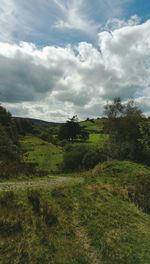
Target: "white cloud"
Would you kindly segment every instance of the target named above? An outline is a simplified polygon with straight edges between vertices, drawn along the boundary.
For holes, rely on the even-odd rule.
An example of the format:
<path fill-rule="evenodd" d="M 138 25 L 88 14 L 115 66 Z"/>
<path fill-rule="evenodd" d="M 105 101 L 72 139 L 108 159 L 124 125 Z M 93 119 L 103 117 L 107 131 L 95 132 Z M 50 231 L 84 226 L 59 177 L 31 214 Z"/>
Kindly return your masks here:
<path fill-rule="evenodd" d="M 85 0 L 81 0 L 75 1 L 77 0 L 67 1 L 57 0 L 53 0 L 53 1 L 59 9 L 61 11 L 61 15 L 60 18 L 58 18 L 54 25 L 55 28 L 62 30 L 67 29 L 71 30 L 75 30 L 80 31 L 90 36 L 95 39 L 98 28 L 98 27 L 94 21 L 89 18 L 87 13 L 86 10 L 87 9 L 86 6 Z"/>
<path fill-rule="evenodd" d="M 0 40 L 3 41 L 11 41 L 12 39 L 12 34 L 14 30 L 16 27 L 16 20 L 13 14 L 14 10 L 14 7 L 13 0 L 9 0 L 5 1 L 6 0 L 1 0 L 0 11 Z"/>
<path fill-rule="evenodd" d="M 120 96 L 125 100 L 130 97 L 136 97 L 143 110 L 149 112 L 150 108 L 148 98 L 150 98 L 150 19 L 146 22 L 139 25 L 126 24 L 126 26 L 114 30 L 110 33 L 106 31 L 99 33 L 99 48 L 94 47 L 93 45 L 85 42 L 80 43 L 76 46 L 66 46 L 65 48 L 52 46 L 48 46 L 41 49 L 32 44 L 26 43 L 21 43 L 17 45 L 2 43 L 0 45 L 0 101 L 16 114 L 26 115 L 49 120 L 63 120 L 75 113 L 77 113 L 82 118 L 92 115 L 96 116 L 102 114 L 102 109 L 107 100 L 111 99 L 116 96 Z"/>
<path fill-rule="evenodd" d="M 116 17 L 120 17 L 123 14 L 125 6 L 132 0 L 117 0 L 113 1 L 109 0 L 102 1 L 104 0 L 96 1 L 94 0 L 91 5 L 91 1 L 87 0 L 77 0 L 79 1 L 74 0 L 70 1 L 71 0 L 52 0 L 60 12 L 58 17 L 53 27 L 62 30 L 75 30 L 80 31 L 91 37 L 94 41 L 98 32 L 102 26 L 103 21 L 108 21 L 105 26 L 108 30 L 110 27 L 113 29 L 120 26 L 126 26 L 125 21 L 121 20 Z M 139 18 L 135 15 L 128 20 L 128 25 L 132 25 L 139 22 Z"/>
<path fill-rule="evenodd" d="M 117 29 L 128 26 L 132 26 L 140 24 L 141 18 L 136 15 L 134 15 L 130 17 L 129 20 L 126 21 L 122 19 L 122 20 L 117 18 L 109 19 L 107 21 L 104 26 L 101 26 L 101 31 L 104 31 L 105 30 L 110 32 Z"/>
<path fill-rule="evenodd" d="M 113 20 L 113 24 L 117 24 L 114 18 L 120 18 L 125 12 L 127 4 L 133 0 L 114 0 L 116 1 L 108 0 L 93 0 L 92 2 L 88 0 L 32 0 L 28 1 L 20 0 L 1 0 L 0 13 L 0 41 L 9 42 L 30 41 L 35 42 L 41 45 L 41 43 L 52 43 L 59 42 L 63 43 L 68 37 L 69 32 L 69 38 L 89 39 L 94 43 L 97 39 L 97 33 L 103 23 L 109 19 Z"/>

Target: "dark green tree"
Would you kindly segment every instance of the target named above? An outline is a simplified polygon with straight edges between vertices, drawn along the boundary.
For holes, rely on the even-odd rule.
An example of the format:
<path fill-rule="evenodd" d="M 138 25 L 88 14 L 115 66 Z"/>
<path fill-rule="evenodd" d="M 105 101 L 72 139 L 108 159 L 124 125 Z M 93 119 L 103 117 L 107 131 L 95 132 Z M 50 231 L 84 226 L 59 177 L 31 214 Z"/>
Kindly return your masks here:
<path fill-rule="evenodd" d="M 140 132 L 140 136 L 138 142 L 139 140 L 139 145 L 141 152 L 140 151 L 141 155 L 141 159 L 145 161 L 146 164 L 150 165 L 150 119 L 149 119 L 146 118 L 142 120 L 142 122 L 140 122 L 139 127 Z"/>
<path fill-rule="evenodd" d="M 76 139 L 80 139 L 84 140 L 88 139 L 88 133 L 85 129 L 84 127 L 81 127 L 78 121 L 78 117 L 76 115 L 71 118 L 72 119 L 67 120 L 67 122 L 63 125 L 60 127 L 59 133 L 58 135 L 59 139 L 64 140 L 72 141 Z"/>

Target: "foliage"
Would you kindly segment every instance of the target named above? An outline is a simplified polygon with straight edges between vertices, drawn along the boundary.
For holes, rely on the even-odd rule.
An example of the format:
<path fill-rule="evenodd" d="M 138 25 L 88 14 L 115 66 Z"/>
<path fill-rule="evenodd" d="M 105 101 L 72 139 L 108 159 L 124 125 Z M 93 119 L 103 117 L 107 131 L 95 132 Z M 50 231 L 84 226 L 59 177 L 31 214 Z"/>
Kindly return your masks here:
<path fill-rule="evenodd" d="M 65 149 L 64 157 L 63 162 L 61 167 L 63 171 L 69 172 L 87 170 L 92 168 L 97 164 L 100 162 L 105 160 L 106 158 L 102 149 L 98 149 L 92 146 L 79 144 L 80 145 L 75 145 L 67 145 Z"/>
<path fill-rule="evenodd" d="M 117 161 L 112 160 L 114 161 L 108 161 L 98 165 L 93 169 L 92 175 L 96 178 L 103 179 L 105 183 L 107 183 L 111 184 L 115 182 L 115 185 L 121 186 L 123 188 L 127 191 L 129 198 L 145 212 L 150 214 L 150 169 L 149 167 L 145 167 L 136 163 L 131 162 L 127 161 Z"/>
<path fill-rule="evenodd" d="M 40 133 L 39 136 L 42 140 L 46 141 L 55 145 L 57 144 L 57 140 L 55 136 L 54 138 L 54 135 L 51 134 L 50 131 L 44 131 Z"/>
<path fill-rule="evenodd" d="M 80 146 L 74 146 L 76 147 L 70 146 L 70 149 L 67 149 L 67 150 L 64 154 L 63 162 L 61 168 L 62 166 L 62 170 L 67 172 L 71 171 L 75 171 L 82 170 L 82 164 L 83 166 L 82 162 L 83 158 L 87 151 L 87 147 L 85 145 L 84 147 L 79 145 Z"/>
<path fill-rule="evenodd" d="M 108 150 L 110 149 L 109 155 L 113 158 L 125 159 L 129 159 L 137 161 L 144 162 L 145 158 L 144 157 L 144 153 L 141 156 L 142 146 L 139 142 L 144 142 L 142 138 L 147 138 L 148 136 L 148 130 L 143 128 L 148 126 L 145 122 L 146 119 L 143 116 L 140 109 L 136 106 L 133 100 L 129 100 L 126 105 L 122 103 L 120 98 L 115 98 L 112 104 L 105 105 L 105 114 L 107 117 L 104 128 L 107 133 L 109 133 L 110 142 L 110 146 L 108 146 Z M 144 147 L 143 150 L 144 151 Z"/>
<path fill-rule="evenodd" d="M 144 264 L 148 264 L 150 260 L 149 248 L 150 244 L 150 220 L 149 215 L 144 214 L 137 206 L 137 202 L 133 203 L 134 194 L 132 188 L 136 182 L 138 173 L 149 176 L 149 168 L 127 161 L 122 162 L 118 161 L 107 161 L 85 175 L 85 182 L 76 185 L 63 187 L 56 186 L 51 191 L 49 187 L 41 188 L 34 190 L 25 190 L 8 194 L 1 192 L 0 197 L 1 213 L 0 217 L 1 229 L 0 248 L 1 252 L 1 263 L 8 263 L 12 264 L 19 263 L 33 263 L 72 264 L 91 263 L 114 264 Z M 31 200 L 28 199 L 29 195 L 38 199 L 38 213 L 33 209 Z M 145 182 L 145 177 L 138 176 L 142 182 Z M 4 204 L 5 199 L 8 201 Z"/>
<path fill-rule="evenodd" d="M 82 121 L 80 122 L 80 126 L 83 126 L 91 135 L 91 133 L 94 134 L 101 132 L 102 132 L 103 128 L 103 123 L 104 125 L 103 119 L 94 119 L 96 120 L 92 119 L 93 120 L 88 119 L 84 121 Z"/>
<path fill-rule="evenodd" d="M 33 190 L 29 192 L 28 195 L 28 199 L 32 206 L 32 208 L 33 212 L 39 214 L 40 212 L 40 195 L 38 191 L 34 190 Z"/>
<path fill-rule="evenodd" d="M 134 184 L 129 186 L 128 188 L 129 196 L 133 202 L 137 205 L 146 213 L 150 214 L 150 178 L 149 174 L 147 174 L 141 173 L 143 174 L 137 173 L 136 182 L 135 180 Z"/>
<path fill-rule="evenodd" d="M 149 165 L 150 165 L 150 120 L 148 119 L 143 119 L 143 121 L 139 123 L 139 127 L 140 135 L 139 140 L 138 138 L 141 154 L 142 160 L 145 160 L 145 163 Z"/>
<path fill-rule="evenodd" d="M 82 162 L 83 168 L 88 170 L 92 168 L 101 161 L 103 161 L 103 158 L 98 151 L 99 150 L 91 149 L 87 151 L 84 156 L 82 160 Z"/>
<path fill-rule="evenodd" d="M 0 107 L 0 178 L 5 178 L 15 174 L 19 172 L 20 165 L 21 161 L 21 154 L 19 142 L 19 137 L 16 125 L 10 113 L 6 111 L 6 109 L 1 106 Z"/>
<path fill-rule="evenodd" d="M 34 133 L 34 127 L 32 123 L 31 123 L 27 120 L 23 118 L 14 118 L 14 121 L 17 128 L 17 130 L 20 135 L 24 135 L 30 133 Z"/>
<path fill-rule="evenodd" d="M 72 118 L 68 120 L 65 124 L 60 127 L 59 133 L 58 135 L 59 139 L 63 140 L 67 140 L 70 141 L 74 140 L 78 138 L 82 140 L 87 140 L 88 138 L 88 132 L 83 128 L 85 127 L 81 127 L 78 121 L 78 120 L 77 116 L 73 116 Z"/>
<path fill-rule="evenodd" d="M 1 106 L 0 107 L 0 144 L 1 152 L 4 153 L 5 153 L 5 150 L 8 155 L 10 149 L 10 153 L 12 153 L 14 148 L 19 146 L 18 135 L 17 129 L 12 117 L 10 113 L 6 111 L 6 109 Z"/>
<path fill-rule="evenodd" d="M 139 140 L 140 142 L 147 151 L 149 151 L 150 149 L 150 120 L 148 119 L 144 120 L 142 120 L 144 121 L 140 123 L 139 126 L 141 136 Z"/>

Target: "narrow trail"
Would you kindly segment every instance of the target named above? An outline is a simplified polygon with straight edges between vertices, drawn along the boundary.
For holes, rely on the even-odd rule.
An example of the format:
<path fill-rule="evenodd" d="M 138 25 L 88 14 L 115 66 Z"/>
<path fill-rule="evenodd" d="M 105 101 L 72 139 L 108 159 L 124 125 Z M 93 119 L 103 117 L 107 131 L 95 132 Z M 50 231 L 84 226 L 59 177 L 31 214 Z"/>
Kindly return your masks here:
<path fill-rule="evenodd" d="M 85 228 L 82 225 L 81 227 L 80 221 L 77 215 L 79 214 L 76 214 L 76 216 L 74 216 L 73 222 L 75 230 L 75 233 L 77 241 L 83 249 L 87 257 L 87 263 L 90 264 L 101 264 L 101 258 L 100 253 L 90 244 L 92 244 L 90 239 Z M 75 208 L 74 206 L 75 211 L 78 211 L 79 205 L 78 203 L 75 203 Z"/>
<path fill-rule="evenodd" d="M 50 189 L 54 188 L 58 186 L 62 186 L 70 184 L 82 183 L 83 182 L 83 178 L 76 178 L 56 176 L 57 177 L 52 177 L 47 179 L 39 180 L 28 180 L 24 181 L 8 182 L 4 182 L 0 183 L 0 191 L 14 191 L 31 188 L 40 188 L 45 187 Z"/>

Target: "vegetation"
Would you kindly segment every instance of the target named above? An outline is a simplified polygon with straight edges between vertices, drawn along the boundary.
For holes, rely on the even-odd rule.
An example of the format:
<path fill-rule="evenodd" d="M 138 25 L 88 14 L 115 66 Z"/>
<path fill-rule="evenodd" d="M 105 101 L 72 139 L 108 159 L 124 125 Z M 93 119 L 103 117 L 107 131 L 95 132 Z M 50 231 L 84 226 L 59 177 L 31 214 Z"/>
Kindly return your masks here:
<path fill-rule="evenodd" d="M 149 140 L 150 136 L 149 121 L 143 116 L 141 111 L 135 104 L 133 100 L 128 101 L 127 104 L 123 104 L 120 98 L 115 98 L 112 104 L 105 105 L 105 114 L 107 117 L 104 128 L 107 133 L 109 133 L 110 139 L 109 146 L 109 151 L 108 155 L 113 158 L 134 160 L 139 162 L 143 162 L 150 165 L 150 142 Z"/>
<path fill-rule="evenodd" d="M 103 133 L 103 127 L 105 120 L 104 118 L 90 119 L 88 117 L 85 121 L 81 121 L 80 124 L 82 126 L 86 128 L 90 134 L 93 133 Z"/>
<path fill-rule="evenodd" d="M 43 140 L 38 137 L 32 136 L 26 136 L 22 138 L 21 143 L 24 153 L 23 157 L 24 161 L 29 163 L 33 163 L 36 165 L 36 169 L 38 170 L 52 172 L 58 172 L 59 170 L 60 163 L 62 162 L 63 155 L 63 152 L 61 148 L 51 143 L 49 143 Z"/>
<path fill-rule="evenodd" d="M 65 151 L 63 159 L 62 168 L 63 171 L 68 172 L 81 171 L 90 169 L 100 162 L 104 161 L 106 158 L 104 154 L 104 153 L 101 152 L 101 150 L 95 147 L 87 145 L 81 145 L 77 144 L 79 145 L 67 145 Z"/>
<path fill-rule="evenodd" d="M 72 141 L 76 139 L 85 140 L 89 139 L 88 138 L 88 134 L 87 130 L 85 130 L 84 126 L 80 126 L 80 124 L 79 124 L 77 116 L 73 116 L 72 118 L 68 120 L 65 124 L 60 127 L 59 134 L 58 133 L 59 139 L 64 140 Z"/>
<path fill-rule="evenodd" d="M 150 169 L 149 165 L 150 157 L 150 125 L 149 118 L 144 117 L 133 101 L 129 101 L 125 104 L 117 98 L 105 107 L 105 118 L 89 119 L 79 122 L 76 116 L 69 120 L 64 124 L 48 124 L 39 120 L 35 122 L 30 120 L 14 118 L 4 108 L 0 106 L 0 175 L 3 180 L 0 184 L 0 252 L 2 264 L 27 264 L 33 263 L 57 264 L 150 264 Z"/>
<path fill-rule="evenodd" d="M 129 263 L 148 264 L 150 261 L 150 253 L 149 249 L 150 241 L 150 231 L 149 227 L 150 221 L 150 217 L 142 212 L 143 208 L 133 200 L 133 189 L 136 185 L 136 179 L 141 172 L 143 176 L 149 175 L 150 169 L 140 165 L 130 162 L 125 162 L 113 161 L 103 163 L 87 174 L 83 183 L 62 187 L 55 187 L 50 191 L 49 187 L 38 187 L 35 189 L 24 189 L 24 191 L 12 192 L 3 192 L 0 196 L 1 215 L 0 219 L 1 227 L 1 237 L 0 241 L 1 247 L 1 255 L 4 263 L 41 263 L 66 264 L 95 263 L 120 264 Z"/>

